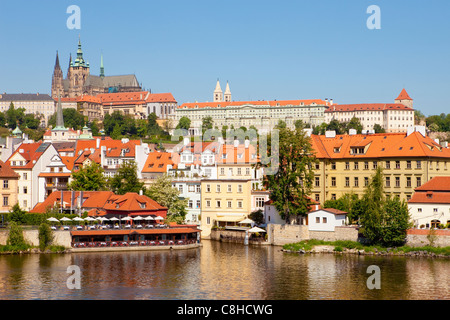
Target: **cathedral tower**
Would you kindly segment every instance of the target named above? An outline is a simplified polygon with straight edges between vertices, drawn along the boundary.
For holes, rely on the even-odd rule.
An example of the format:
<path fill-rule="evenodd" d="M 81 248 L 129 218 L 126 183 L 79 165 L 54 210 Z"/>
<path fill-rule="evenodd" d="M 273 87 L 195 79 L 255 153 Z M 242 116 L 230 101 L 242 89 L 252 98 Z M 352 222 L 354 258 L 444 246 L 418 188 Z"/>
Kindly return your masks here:
<path fill-rule="evenodd" d="M 219 80 L 217 80 L 216 89 L 215 87 L 214 94 L 214 102 L 223 102 L 223 94 L 222 89 L 221 89 Z"/>
<path fill-rule="evenodd" d="M 231 98 L 232 98 L 230 89 L 228 81 L 227 82 L 226 89 L 224 95 L 224 101 L 227 102 L 231 102 Z"/>
<path fill-rule="evenodd" d="M 68 77 L 70 89 L 69 90 L 69 97 L 77 97 L 83 95 L 83 87 L 86 80 L 90 73 L 89 62 L 86 62 L 83 57 L 83 53 L 81 45 L 81 40 L 79 40 L 78 46 L 77 55 L 76 59 L 70 64 L 69 68 Z"/>
<path fill-rule="evenodd" d="M 58 51 L 57 51 L 56 55 L 56 59 L 52 80 L 52 86 L 51 93 L 53 98 L 55 99 L 59 96 L 63 96 L 64 94 L 63 81 L 63 73 L 60 66 L 59 59 Z"/>

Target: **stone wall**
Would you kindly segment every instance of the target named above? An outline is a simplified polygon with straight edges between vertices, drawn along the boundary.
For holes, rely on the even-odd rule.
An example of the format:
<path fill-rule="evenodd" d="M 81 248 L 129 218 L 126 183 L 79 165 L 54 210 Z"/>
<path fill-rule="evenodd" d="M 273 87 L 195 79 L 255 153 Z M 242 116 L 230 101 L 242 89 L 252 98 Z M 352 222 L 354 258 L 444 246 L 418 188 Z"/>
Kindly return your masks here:
<path fill-rule="evenodd" d="M 53 231 L 54 238 L 53 245 L 58 245 L 63 246 L 67 248 L 71 247 L 71 238 L 70 231 Z M 34 230 L 23 230 L 24 240 L 33 246 L 39 246 L 38 230 L 32 229 Z M 6 245 L 9 233 L 7 229 L 0 231 L 0 245 Z"/>
<path fill-rule="evenodd" d="M 431 245 L 436 246 L 443 247 L 450 246 L 450 230 L 432 230 L 431 232 L 427 229 L 410 229 L 407 233 L 407 245 L 414 247 L 418 247 Z"/>

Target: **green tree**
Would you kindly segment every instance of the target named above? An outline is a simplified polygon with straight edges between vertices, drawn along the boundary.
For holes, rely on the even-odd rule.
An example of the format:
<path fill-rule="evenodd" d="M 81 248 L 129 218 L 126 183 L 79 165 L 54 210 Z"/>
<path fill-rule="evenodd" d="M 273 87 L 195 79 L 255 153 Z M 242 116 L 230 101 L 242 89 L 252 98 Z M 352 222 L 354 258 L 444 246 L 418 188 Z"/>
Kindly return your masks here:
<path fill-rule="evenodd" d="M 148 117 L 148 129 L 147 131 L 149 135 L 159 135 L 163 133 L 163 131 L 162 129 L 157 122 L 158 117 L 157 116 L 155 113 L 151 113 Z"/>
<path fill-rule="evenodd" d="M 204 134 L 206 130 L 212 129 L 214 124 L 213 120 L 211 116 L 209 116 L 202 119 L 202 133 Z"/>
<path fill-rule="evenodd" d="M 74 108 L 64 108 L 63 111 L 64 126 L 67 128 L 72 128 L 75 130 L 79 130 L 83 128 L 85 124 L 85 119 L 83 115 L 78 111 Z M 56 111 L 49 119 L 48 124 L 54 127 L 56 126 L 56 122 L 57 114 Z"/>
<path fill-rule="evenodd" d="M 349 132 L 349 129 L 355 129 L 359 135 L 361 133 L 363 129 L 363 125 L 361 123 L 360 119 L 356 117 L 353 117 L 346 125 L 346 129 L 341 129 L 341 135 L 342 134 L 346 133 L 344 132 L 342 132 L 344 130 L 348 132 Z"/>
<path fill-rule="evenodd" d="M 379 124 L 375 124 L 373 128 L 374 132 L 377 133 L 385 133 L 385 129 Z"/>
<path fill-rule="evenodd" d="M 16 203 L 12 208 L 10 212 L 9 213 L 9 220 L 18 224 L 22 224 L 25 223 L 25 211 L 21 209 L 18 203 Z"/>
<path fill-rule="evenodd" d="M 137 164 L 133 161 L 125 161 L 119 168 L 117 172 L 113 177 L 109 179 L 109 185 L 111 190 L 116 194 L 122 195 L 131 192 L 138 193 L 142 190 L 144 190 L 144 184 L 138 179 L 137 170 Z"/>
<path fill-rule="evenodd" d="M 99 129 L 97 120 L 93 120 L 90 124 L 90 128 L 92 133 L 92 136 L 98 136 L 99 134 Z"/>
<path fill-rule="evenodd" d="M 191 124 L 191 120 L 188 118 L 184 116 L 182 117 L 181 117 L 176 127 L 176 129 L 183 129 L 188 130 L 190 128 Z"/>
<path fill-rule="evenodd" d="M 270 198 L 281 217 L 287 221 L 292 217 L 304 216 L 309 209 L 311 201 L 308 196 L 310 193 L 314 176 L 313 167 L 317 160 L 314 155 L 310 139 L 303 130 L 298 128 L 294 130 L 281 126 L 278 130 L 278 142 L 276 137 L 272 143 L 272 136 L 267 141 L 267 154 L 261 154 L 260 159 L 256 167 L 262 167 L 266 170 L 269 166 L 274 166 L 274 163 L 267 164 L 267 155 L 278 157 L 278 169 L 274 172 L 266 173 L 263 180 L 264 186 L 271 191 Z"/>
<path fill-rule="evenodd" d="M 253 211 L 254 212 L 250 213 L 249 218 L 255 222 L 256 224 L 260 225 L 264 223 L 264 214 L 262 210 L 261 209 L 257 209 L 259 210 Z"/>
<path fill-rule="evenodd" d="M 168 208 L 167 221 L 174 221 L 178 223 L 183 222 L 187 213 L 188 199 L 181 199 L 179 196 L 179 190 L 172 186 L 172 181 L 170 177 L 166 175 L 162 175 L 154 182 L 151 185 L 145 192 L 146 195 L 161 205 Z"/>
<path fill-rule="evenodd" d="M 104 176 L 104 171 L 102 167 L 95 162 L 93 162 L 89 165 L 84 166 L 77 171 L 72 171 L 72 181 L 68 186 L 70 190 L 79 191 L 101 191 L 107 189 L 107 182 Z"/>
<path fill-rule="evenodd" d="M 412 227 L 407 202 L 403 200 L 401 202 L 398 197 L 394 196 L 395 197 L 389 197 L 386 201 L 384 209 L 384 215 L 381 228 L 380 227 L 381 237 L 381 244 L 385 246 L 399 246 L 404 244 L 406 239 L 406 233 L 408 229 Z"/>
<path fill-rule="evenodd" d="M 7 245 L 13 246 L 17 246 L 21 247 L 26 245 L 26 242 L 23 235 L 23 231 L 21 226 L 19 225 L 14 221 L 11 221 L 9 227 L 10 225 L 9 234 L 7 240 Z"/>
<path fill-rule="evenodd" d="M 41 223 L 38 230 L 39 246 L 40 250 L 43 251 L 49 246 L 52 244 L 54 237 L 52 231 L 50 227 L 47 223 Z"/>

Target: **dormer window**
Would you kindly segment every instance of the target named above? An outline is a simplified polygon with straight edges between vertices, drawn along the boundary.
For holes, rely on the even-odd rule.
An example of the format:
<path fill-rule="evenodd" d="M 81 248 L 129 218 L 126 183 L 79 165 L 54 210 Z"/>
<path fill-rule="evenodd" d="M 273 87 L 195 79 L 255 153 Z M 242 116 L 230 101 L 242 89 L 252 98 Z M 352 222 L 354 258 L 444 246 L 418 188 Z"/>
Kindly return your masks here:
<path fill-rule="evenodd" d="M 140 203 L 140 208 L 142 208 L 142 209 L 146 208 L 146 203 Z"/>

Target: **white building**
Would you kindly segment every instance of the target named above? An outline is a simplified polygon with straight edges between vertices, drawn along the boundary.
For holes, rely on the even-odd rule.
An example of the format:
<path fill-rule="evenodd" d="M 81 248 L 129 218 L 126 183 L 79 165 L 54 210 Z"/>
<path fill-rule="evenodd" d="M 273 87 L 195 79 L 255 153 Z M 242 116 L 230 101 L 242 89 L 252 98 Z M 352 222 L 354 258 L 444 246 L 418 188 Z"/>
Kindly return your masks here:
<path fill-rule="evenodd" d="M 319 125 L 325 121 L 324 113 L 330 103 L 326 100 L 317 99 L 301 100 L 280 100 L 236 101 L 232 101 L 231 96 L 231 92 L 228 84 L 224 95 L 222 92 L 218 81 L 214 94 L 214 98 L 212 102 L 203 102 L 185 103 L 177 107 L 175 111 L 174 121 L 174 125 L 178 124 L 179 120 L 183 117 L 188 117 L 191 121 L 191 132 L 198 134 L 201 132 L 202 120 L 207 117 L 211 117 L 214 123 L 214 127 L 218 127 L 220 130 L 224 126 L 237 129 L 241 127 L 247 127 L 253 126 L 261 133 L 268 133 L 278 124 L 279 120 L 285 121 L 288 127 L 294 128 L 295 121 L 300 120 L 307 124 L 315 125 Z"/>
<path fill-rule="evenodd" d="M 413 101 L 406 92 L 404 88 L 396 100 L 395 98 L 395 103 L 374 103 L 331 105 L 325 112 L 325 122 L 328 123 L 334 119 L 343 122 L 348 122 L 354 117 L 358 118 L 363 126 L 363 130 L 373 130 L 376 123 L 377 124 L 384 128 L 386 132 L 406 132 L 408 127 L 414 127 L 414 116 Z"/>
<path fill-rule="evenodd" d="M 34 142 L 32 143 L 22 143 L 7 161 L 8 163 L 15 172 L 19 174 L 18 189 L 18 202 L 21 208 L 27 211 L 31 210 L 39 201 L 42 197 L 42 190 L 39 186 L 39 174 L 45 170 L 54 156 L 58 154 L 55 148 L 50 143 Z"/>
<path fill-rule="evenodd" d="M 46 126 L 49 118 L 55 113 L 55 102 L 50 95 L 46 94 L 9 94 L 3 93 L 5 94 L 0 94 L 0 112 L 7 111 L 12 103 L 13 103 L 15 109 L 23 108 L 25 109 L 24 113 L 27 114 L 42 115 L 41 123 Z"/>
<path fill-rule="evenodd" d="M 313 211 L 308 212 L 308 229 L 311 231 L 331 231 L 331 232 L 335 231 L 335 227 L 345 226 L 346 222 L 346 218 L 347 212 L 346 212 L 331 208 L 324 209 L 317 209 Z"/>
<path fill-rule="evenodd" d="M 415 228 L 434 228 L 441 224 L 443 225 L 450 224 L 450 177 L 434 177 L 426 183 L 415 189 L 415 192 L 412 197 L 408 202 L 409 213 Z"/>

